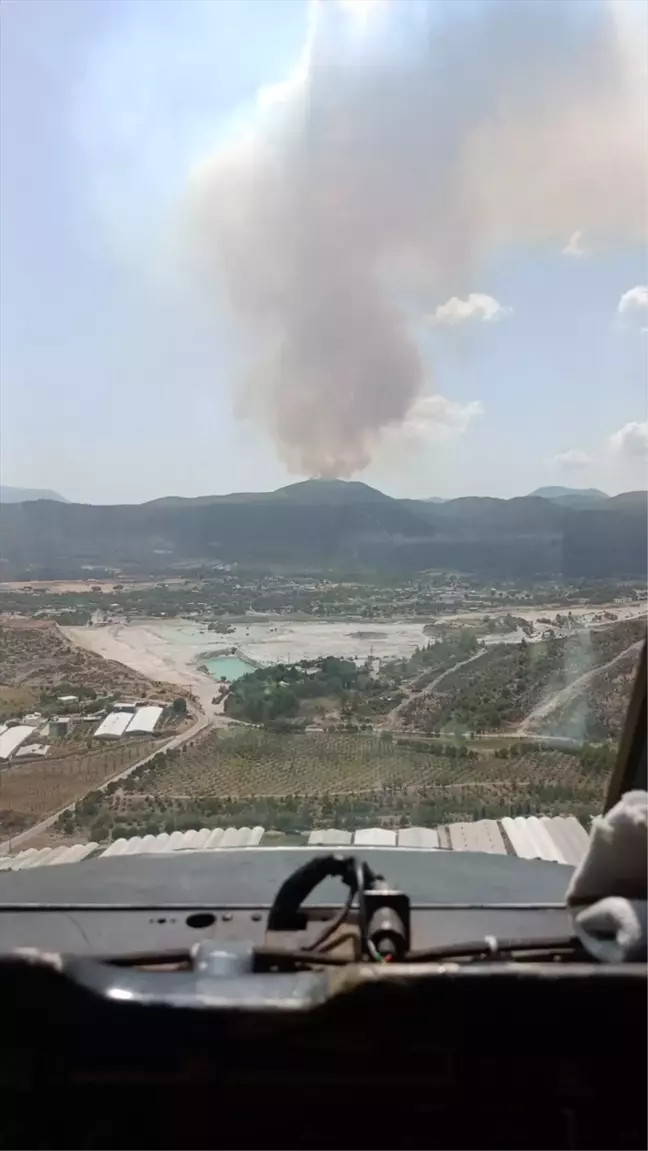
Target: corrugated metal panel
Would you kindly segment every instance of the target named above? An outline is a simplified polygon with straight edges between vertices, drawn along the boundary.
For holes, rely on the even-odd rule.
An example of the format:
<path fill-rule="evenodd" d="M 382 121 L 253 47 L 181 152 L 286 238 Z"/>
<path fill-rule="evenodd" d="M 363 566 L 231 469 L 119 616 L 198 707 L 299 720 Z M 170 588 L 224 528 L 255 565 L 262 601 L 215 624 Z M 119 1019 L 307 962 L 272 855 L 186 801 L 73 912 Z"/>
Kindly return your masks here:
<path fill-rule="evenodd" d="M 354 834 L 353 843 L 358 846 L 396 846 L 396 831 L 379 827 L 358 829 Z"/>
<path fill-rule="evenodd" d="M 127 727 L 127 734 L 140 733 L 152 733 L 160 719 L 163 711 L 163 707 L 148 705 L 137 710 Z"/>
<path fill-rule="evenodd" d="M 128 841 L 124 838 L 119 838 L 113 841 L 101 854 L 101 858 L 108 856 L 115 856 L 123 854 Z"/>
<path fill-rule="evenodd" d="M 218 847 L 224 833 L 222 828 L 213 828 L 211 831 L 207 839 L 203 845 L 203 849 L 209 850 Z"/>
<path fill-rule="evenodd" d="M 507 816 L 502 818 L 501 825 L 511 845 L 513 852 L 517 857 L 527 859 L 536 859 L 541 858 L 533 840 L 529 835 L 524 817 L 511 818 Z"/>
<path fill-rule="evenodd" d="M 193 833 L 193 846 L 195 850 L 202 849 L 204 846 L 211 832 L 209 828 L 203 828 Z"/>
<path fill-rule="evenodd" d="M 19 858 L 14 866 L 14 870 L 22 870 L 36 865 L 40 866 L 51 856 L 53 849 L 49 847 L 38 849 L 31 849 L 30 851 L 22 853 L 23 858 Z"/>
<path fill-rule="evenodd" d="M 157 836 L 150 833 L 143 836 L 140 848 L 140 854 L 145 854 L 149 852 L 157 841 Z"/>
<path fill-rule="evenodd" d="M 65 846 L 49 847 L 41 849 L 23 865 L 27 868 L 40 867 L 57 861 L 63 855 L 67 852 L 68 848 Z"/>
<path fill-rule="evenodd" d="M 454 851 L 473 851 L 500 854 L 506 854 L 506 848 L 500 831 L 495 820 L 481 820 L 473 823 L 462 822 L 448 826 L 451 847 Z"/>
<path fill-rule="evenodd" d="M 34 730 L 31 726 L 22 724 L 7 728 L 0 736 L 0 760 L 6 760 L 29 736 L 33 736 Z"/>
<path fill-rule="evenodd" d="M 124 850 L 121 854 L 124 855 L 133 855 L 141 853 L 142 837 L 137 835 L 128 838 L 126 846 Z"/>
<path fill-rule="evenodd" d="M 87 844 L 78 844 L 68 847 L 64 853 L 56 859 L 51 861 L 56 865 L 61 864 L 66 864 L 79 862 L 95 851 L 98 846 L 96 842 L 91 842 Z"/>
<path fill-rule="evenodd" d="M 455 851 L 470 851 L 476 849 L 470 831 L 471 825 L 466 823 L 457 823 L 448 825 L 451 849 Z"/>
<path fill-rule="evenodd" d="M 542 823 L 551 839 L 567 863 L 571 863 L 572 849 L 567 835 L 562 825 L 562 821 L 557 817 L 543 817 Z"/>
<path fill-rule="evenodd" d="M 238 845 L 238 829 L 233 827 L 226 828 L 218 845 L 220 848 L 236 846 Z"/>
<path fill-rule="evenodd" d="M 166 851 L 173 851 L 177 850 L 183 846 L 185 833 L 181 831 L 177 830 L 171 834 L 167 843 L 164 849 Z"/>
<path fill-rule="evenodd" d="M 571 815 L 565 818 L 565 822 L 569 825 L 576 849 L 579 853 L 577 863 L 581 859 L 586 852 L 589 846 L 589 834 L 575 816 Z"/>
<path fill-rule="evenodd" d="M 351 843 L 352 839 L 352 832 L 345 830 L 331 828 L 329 829 L 317 829 L 311 832 L 308 839 L 308 846 L 327 845 L 333 846 L 340 845 L 347 845 Z"/>
<path fill-rule="evenodd" d="M 417 827 L 394 830 L 376 827 L 360 829 L 354 833 L 338 829 L 317 829 L 309 834 L 309 846 L 342 846 L 350 844 L 352 837 L 356 846 L 417 848 L 432 850 L 440 848 L 442 832 L 451 848 L 458 851 L 505 853 L 507 849 L 498 824 L 491 820 L 458 823 L 435 829 Z M 586 852 L 589 840 L 586 831 L 574 816 L 552 818 L 526 817 L 503 817 L 500 824 L 515 854 L 520 858 L 550 860 L 576 865 Z M 109 856 L 251 847 L 257 846 L 263 840 L 264 828 L 258 825 L 253 828 L 207 828 L 118 839 L 102 851 L 100 856 Z M 15 855 L 0 857 L 0 871 L 78 862 L 97 851 L 99 845 L 92 843 L 40 848 L 27 848 Z"/>
<path fill-rule="evenodd" d="M 411 827 L 401 829 L 398 833 L 398 847 L 407 847 L 424 848 L 430 850 L 438 849 L 439 845 L 439 839 L 437 830 L 421 827 Z"/>
<path fill-rule="evenodd" d="M 167 850 L 167 846 L 170 839 L 170 834 L 165 832 L 164 832 L 152 837 L 152 841 L 147 849 L 147 853 L 156 854 L 163 853 Z"/>
<path fill-rule="evenodd" d="M 526 822 L 528 834 L 532 837 L 534 843 L 535 843 L 539 853 L 538 857 L 548 861 L 554 861 L 560 863 L 566 863 L 564 855 L 545 825 L 545 821 L 535 816 L 529 816 Z"/>
<path fill-rule="evenodd" d="M 48 865 L 57 864 L 64 859 L 69 850 L 69 846 L 63 845 L 61 846 L 50 849 L 50 853 L 48 857 L 38 861 L 38 867 L 44 863 Z"/>
<path fill-rule="evenodd" d="M 236 846 L 241 847 L 246 847 L 251 845 L 253 833 L 251 828 L 245 826 L 238 829 L 237 841 Z"/>
<path fill-rule="evenodd" d="M 128 727 L 132 718 L 132 714 L 128 712 L 117 711 L 113 711 L 99 724 L 94 733 L 94 738 L 118 738 L 122 736 Z"/>
<path fill-rule="evenodd" d="M 196 844 L 195 842 L 200 833 L 196 830 L 190 829 L 182 833 L 182 840 L 176 850 L 195 850 Z"/>
<path fill-rule="evenodd" d="M 96 849 L 98 845 L 94 842 L 87 844 L 63 845 L 46 847 L 39 849 L 32 848 L 23 850 L 14 856 L 3 857 L 0 861 L 0 870 L 19 870 L 36 867 L 72 863 L 82 860 Z"/>
<path fill-rule="evenodd" d="M 38 853 L 38 849 L 32 848 L 21 850 L 13 858 L 12 870 L 19 870 L 26 866 L 27 862 Z"/>
<path fill-rule="evenodd" d="M 506 847 L 499 826 L 495 820 L 486 819 L 476 822 L 475 826 L 478 830 L 480 840 L 484 843 L 483 850 L 493 854 L 506 854 Z"/>
<path fill-rule="evenodd" d="M 587 835 L 577 819 L 573 816 L 560 817 L 561 824 L 566 841 L 569 846 L 570 862 L 575 865 L 579 863 L 586 851 L 589 841 Z"/>
<path fill-rule="evenodd" d="M 210 830 L 204 829 L 185 831 L 184 835 L 183 850 L 195 850 L 200 849 L 208 836 Z"/>
<path fill-rule="evenodd" d="M 586 851 L 588 842 L 586 834 L 574 818 L 574 822 L 579 831 L 566 818 L 559 817 L 543 817 L 542 823 L 568 864 L 574 865 L 578 864 Z"/>

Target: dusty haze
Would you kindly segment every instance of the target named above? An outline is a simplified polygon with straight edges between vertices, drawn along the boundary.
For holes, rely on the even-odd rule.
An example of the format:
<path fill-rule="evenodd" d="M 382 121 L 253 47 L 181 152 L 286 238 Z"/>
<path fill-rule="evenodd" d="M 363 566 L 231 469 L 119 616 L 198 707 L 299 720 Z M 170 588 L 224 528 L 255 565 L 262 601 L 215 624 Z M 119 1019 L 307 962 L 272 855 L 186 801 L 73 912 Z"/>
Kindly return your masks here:
<path fill-rule="evenodd" d="M 312 4 L 308 42 L 291 78 L 259 94 L 256 119 L 240 137 L 208 158 L 191 174 L 190 216 L 208 294 L 219 309 L 226 301 L 238 323 L 248 369 L 236 385 L 235 409 L 265 426 L 290 470 L 314 476 L 349 476 L 367 466 L 383 432 L 404 423 L 421 396 L 443 390 L 417 346 L 414 327 L 451 296 L 489 289 L 477 280 L 482 262 L 497 246 L 548 243 L 560 251 L 575 231 L 595 245 L 646 234 L 645 75 L 640 66 L 641 40 L 627 25 L 622 3 L 493 0 L 468 14 L 459 2 L 426 11 L 424 4 L 376 2 L 360 21 L 352 5 L 323 0 Z"/>

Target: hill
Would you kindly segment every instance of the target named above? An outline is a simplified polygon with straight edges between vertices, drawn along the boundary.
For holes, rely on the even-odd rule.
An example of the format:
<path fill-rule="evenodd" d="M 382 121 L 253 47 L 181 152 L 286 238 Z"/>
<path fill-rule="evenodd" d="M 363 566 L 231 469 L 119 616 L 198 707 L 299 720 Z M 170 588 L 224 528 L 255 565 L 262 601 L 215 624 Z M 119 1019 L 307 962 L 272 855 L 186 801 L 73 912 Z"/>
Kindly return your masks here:
<path fill-rule="evenodd" d="M 600 505 L 600 503 L 609 499 L 608 495 L 599 489 L 591 488 L 579 489 L 556 486 L 540 487 L 530 494 L 531 497 L 539 497 L 567 507 L 590 507 Z"/>
<path fill-rule="evenodd" d="M 269 492 L 256 492 L 233 493 L 201 497 L 166 497 L 149 502 L 146 506 L 153 507 L 198 507 L 216 503 L 277 503 L 288 502 L 293 504 L 330 505 L 390 501 L 390 497 L 362 482 L 336 480 L 312 479 L 291 484 Z"/>
<path fill-rule="evenodd" d="M 68 501 L 58 493 L 48 489 L 34 489 L 13 487 L 4 485 L 0 485 L 0 503 L 16 503 L 40 500 L 47 500 L 67 503 Z"/>
<path fill-rule="evenodd" d="M 516 577 L 550 575 L 606 577 L 646 573 L 646 493 L 629 493 L 601 501 L 594 507 L 567 507 L 537 495 L 506 500 L 470 496 L 437 504 L 422 500 L 396 500 L 362 483 L 317 480 L 294 484 L 272 493 L 244 493 L 212 498 L 156 500 L 142 505 L 100 506 L 38 501 L 0 506 L 1 573 L 3 579 L 74 578 L 85 564 L 127 571 L 162 572 L 191 561 L 306 570 L 409 572 L 431 568 Z"/>
<path fill-rule="evenodd" d="M 599 499 L 609 499 L 608 495 L 600 489 L 590 488 L 581 489 L 558 486 L 545 486 L 534 490 L 528 495 L 548 499 L 554 499 L 572 495 L 583 496 Z"/>

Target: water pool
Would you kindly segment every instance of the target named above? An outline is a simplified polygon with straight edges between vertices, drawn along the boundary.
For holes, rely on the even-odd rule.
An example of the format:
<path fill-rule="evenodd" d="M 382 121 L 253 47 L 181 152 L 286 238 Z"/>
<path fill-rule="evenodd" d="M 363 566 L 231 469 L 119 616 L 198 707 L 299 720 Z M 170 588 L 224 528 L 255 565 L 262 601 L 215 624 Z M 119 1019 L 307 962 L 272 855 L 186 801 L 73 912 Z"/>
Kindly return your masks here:
<path fill-rule="evenodd" d="M 232 682 L 255 670 L 256 666 L 236 656 L 225 656 L 207 659 L 204 665 L 207 669 L 210 675 L 216 680 L 220 680 L 224 677 L 228 682 Z"/>

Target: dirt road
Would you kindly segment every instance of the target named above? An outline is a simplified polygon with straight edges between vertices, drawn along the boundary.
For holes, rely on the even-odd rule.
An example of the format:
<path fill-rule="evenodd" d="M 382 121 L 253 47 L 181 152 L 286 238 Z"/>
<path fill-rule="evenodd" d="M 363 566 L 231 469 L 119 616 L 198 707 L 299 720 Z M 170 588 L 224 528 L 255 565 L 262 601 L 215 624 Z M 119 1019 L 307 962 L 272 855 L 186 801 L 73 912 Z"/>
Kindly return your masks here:
<path fill-rule="evenodd" d="M 442 672 L 426 687 L 417 692 L 406 688 L 407 693 L 406 698 L 393 709 L 386 717 L 384 726 L 388 728 L 398 725 L 404 711 L 413 699 L 421 700 L 434 691 L 444 678 L 459 669 L 477 660 L 487 653 L 488 648 L 482 648 L 472 656 L 451 666 Z"/>
<path fill-rule="evenodd" d="M 631 652 L 639 653 L 643 644 L 642 640 L 631 645 L 607 662 L 591 669 L 534 707 L 521 723 L 514 734 L 525 736 L 534 723 L 545 718 L 554 710 L 566 703 L 576 694 L 577 694 L 598 674 L 612 667 L 623 659 Z"/>

